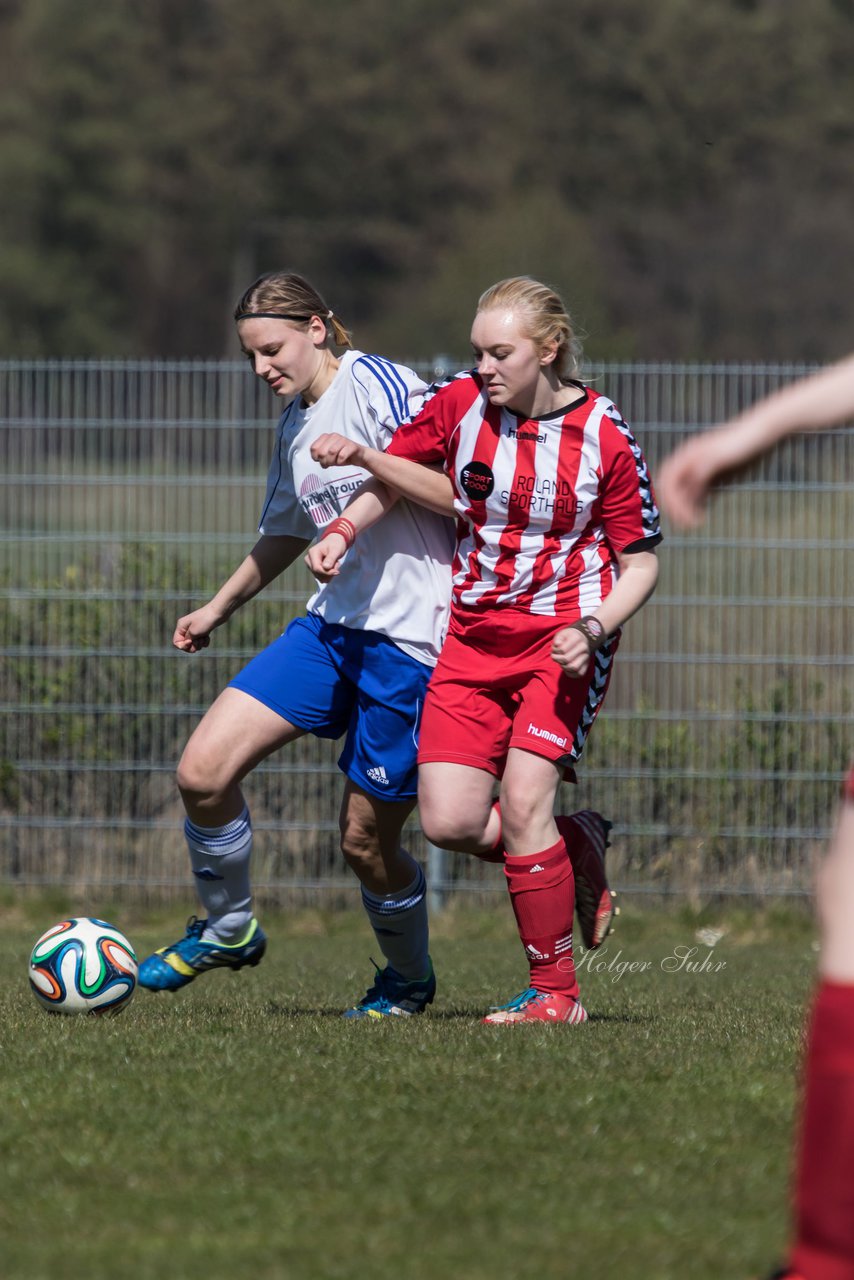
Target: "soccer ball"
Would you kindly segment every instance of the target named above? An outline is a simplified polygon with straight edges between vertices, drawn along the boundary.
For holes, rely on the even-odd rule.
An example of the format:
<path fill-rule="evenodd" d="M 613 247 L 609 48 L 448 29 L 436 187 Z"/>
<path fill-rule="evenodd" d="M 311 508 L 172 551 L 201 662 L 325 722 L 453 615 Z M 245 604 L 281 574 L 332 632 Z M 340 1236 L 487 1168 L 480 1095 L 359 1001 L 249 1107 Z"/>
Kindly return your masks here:
<path fill-rule="evenodd" d="M 99 919 L 83 917 L 64 920 L 56 924 L 40 937 L 33 948 L 29 964 L 29 982 L 37 1002 L 48 1011 L 67 1014 L 86 1013 L 104 1015 L 117 1013 L 129 1003 L 136 987 L 138 964 L 133 948 L 125 936 L 112 925 Z"/>

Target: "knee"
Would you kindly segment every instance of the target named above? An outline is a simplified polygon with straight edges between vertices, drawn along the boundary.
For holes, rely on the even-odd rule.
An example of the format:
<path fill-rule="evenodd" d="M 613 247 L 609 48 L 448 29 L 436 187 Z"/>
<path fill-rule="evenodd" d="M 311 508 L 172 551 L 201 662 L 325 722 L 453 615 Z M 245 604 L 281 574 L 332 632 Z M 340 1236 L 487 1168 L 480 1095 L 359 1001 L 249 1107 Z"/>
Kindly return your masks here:
<path fill-rule="evenodd" d="M 504 831 L 508 831 L 512 828 L 525 828 L 538 810 L 539 806 L 535 804 L 533 797 L 522 792 L 502 791 L 501 798 L 501 818 Z"/>
<path fill-rule="evenodd" d="M 216 799 L 227 787 L 227 782 L 221 778 L 214 762 L 207 759 L 205 753 L 195 749 L 191 743 L 185 748 L 176 771 L 176 782 L 183 799 L 197 802 Z"/>
<path fill-rule="evenodd" d="M 346 863 L 361 880 L 363 873 L 372 873 L 383 863 L 376 833 L 367 829 L 363 824 L 345 815 L 340 823 L 340 846 L 342 855 Z"/>
<path fill-rule="evenodd" d="M 481 846 L 484 842 L 485 822 L 480 815 L 469 808 L 456 808 L 427 802 L 420 802 L 419 810 L 422 829 L 428 841 L 440 848 L 468 852 Z"/>
<path fill-rule="evenodd" d="M 505 838 L 511 840 L 523 838 L 535 820 L 541 816 L 541 806 L 531 794 L 523 789 L 502 788 L 501 807 L 502 829 Z"/>

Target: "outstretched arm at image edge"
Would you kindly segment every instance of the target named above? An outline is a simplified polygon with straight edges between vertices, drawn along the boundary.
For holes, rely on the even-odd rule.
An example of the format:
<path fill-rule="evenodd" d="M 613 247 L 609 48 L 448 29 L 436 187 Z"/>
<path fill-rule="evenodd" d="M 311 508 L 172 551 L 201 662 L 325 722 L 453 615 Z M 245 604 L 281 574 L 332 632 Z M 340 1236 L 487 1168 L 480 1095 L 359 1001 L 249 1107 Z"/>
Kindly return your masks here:
<path fill-rule="evenodd" d="M 210 633 L 271 582 L 298 557 L 308 544 L 306 539 L 282 535 L 262 535 L 252 550 L 209 602 L 178 620 L 173 636 L 173 645 L 186 652 L 194 653 L 210 644 Z"/>
<path fill-rule="evenodd" d="M 656 478 L 656 494 L 663 509 L 678 525 L 696 526 L 703 518 L 710 488 L 725 476 L 736 473 L 769 451 L 782 440 L 795 433 L 818 430 L 842 423 L 854 416 L 854 359 L 854 355 L 786 386 L 723 425 L 690 438 L 665 459 Z"/>

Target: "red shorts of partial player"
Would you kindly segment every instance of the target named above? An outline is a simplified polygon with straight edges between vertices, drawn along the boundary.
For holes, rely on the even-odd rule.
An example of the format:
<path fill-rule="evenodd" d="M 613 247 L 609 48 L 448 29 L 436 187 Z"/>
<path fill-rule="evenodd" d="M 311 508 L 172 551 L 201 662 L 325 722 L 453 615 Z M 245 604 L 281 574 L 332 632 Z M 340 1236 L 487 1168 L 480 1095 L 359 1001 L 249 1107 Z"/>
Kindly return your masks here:
<path fill-rule="evenodd" d="M 843 783 L 843 798 L 854 803 L 854 765 L 852 765 Z"/>
<path fill-rule="evenodd" d="M 428 687 L 420 729 L 418 763 L 443 762 L 463 764 L 502 776 L 510 746 L 540 755 L 563 767 L 569 778 L 606 694 L 618 641 L 614 636 L 592 657 L 587 675 L 575 679 L 565 674 L 551 656 L 552 639 L 569 622 L 551 617 L 540 618 L 511 609 L 493 609 L 483 615 L 452 616 L 448 635 Z"/>

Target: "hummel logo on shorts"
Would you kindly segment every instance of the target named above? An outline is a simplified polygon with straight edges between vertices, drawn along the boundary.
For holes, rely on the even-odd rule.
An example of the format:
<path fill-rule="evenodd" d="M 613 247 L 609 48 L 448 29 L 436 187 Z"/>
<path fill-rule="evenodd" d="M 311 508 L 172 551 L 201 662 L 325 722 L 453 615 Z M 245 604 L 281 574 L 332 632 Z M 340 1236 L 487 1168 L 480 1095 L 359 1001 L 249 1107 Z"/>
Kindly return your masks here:
<path fill-rule="evenodd" d="M 371 780 L 384 786 L 389 786 L 389 780 L 384 768 L 382 765 L 366 769 L 367 775 Z"/>

